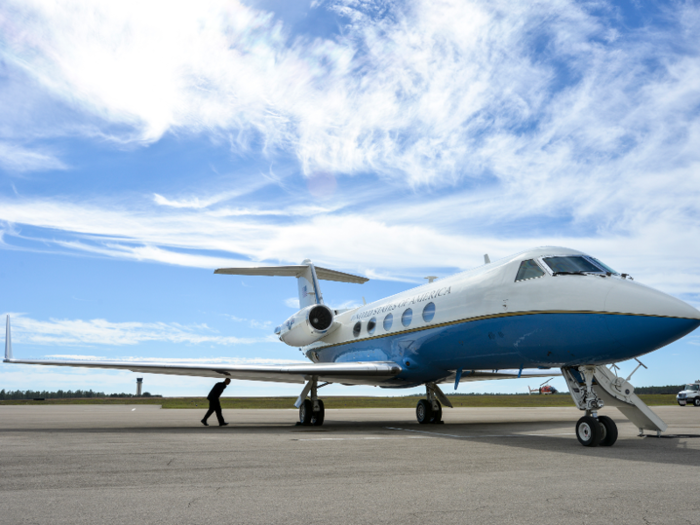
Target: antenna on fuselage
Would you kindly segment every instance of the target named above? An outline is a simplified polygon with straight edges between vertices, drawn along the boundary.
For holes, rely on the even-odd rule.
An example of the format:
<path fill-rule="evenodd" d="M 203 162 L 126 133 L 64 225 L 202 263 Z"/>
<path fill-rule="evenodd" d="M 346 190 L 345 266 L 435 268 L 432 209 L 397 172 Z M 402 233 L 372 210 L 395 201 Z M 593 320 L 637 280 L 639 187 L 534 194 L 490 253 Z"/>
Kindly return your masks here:
<path fill-rule="evenodd" d="M 490 262 L 491 262 L 488 254 L 484 254 L 484 264 L 490 264 Z"/>
<path fill-rule="evenodd" d="M 437 279 L 439 278 L 436 276 L 427 276 L 423 278 L 426 279 L 431 283 Z"/>

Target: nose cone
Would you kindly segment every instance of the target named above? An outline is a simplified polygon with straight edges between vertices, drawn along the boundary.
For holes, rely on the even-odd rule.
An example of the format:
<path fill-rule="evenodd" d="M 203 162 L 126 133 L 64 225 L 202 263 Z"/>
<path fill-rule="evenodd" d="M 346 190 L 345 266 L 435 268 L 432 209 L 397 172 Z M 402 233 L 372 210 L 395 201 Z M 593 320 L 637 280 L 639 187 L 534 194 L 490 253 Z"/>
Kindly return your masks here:
<path fill-rule="evenodd" d="M 700 324 L 700 311 L 683 301 L 666 294 L 643 285 L 628 281 L 619 281 L 609 292 L 605 300 L 605 311 L 612 313 L 616 313 L 692 320 L 696 321 L 695 328 Z"/>
<path fill-rule="evenodd" d="M 680 300 L 648 287 L 627 281 L 621 281 L 608 292 L 605 302 L 605 310 L 611 315 L 607 315 L 607 323 L 610 334 L 616 339 L 621 346 L 627 348 L 629 352 L 638 355 L 660 348 L 690 333 L 700 325 L 700 311 Z"/>

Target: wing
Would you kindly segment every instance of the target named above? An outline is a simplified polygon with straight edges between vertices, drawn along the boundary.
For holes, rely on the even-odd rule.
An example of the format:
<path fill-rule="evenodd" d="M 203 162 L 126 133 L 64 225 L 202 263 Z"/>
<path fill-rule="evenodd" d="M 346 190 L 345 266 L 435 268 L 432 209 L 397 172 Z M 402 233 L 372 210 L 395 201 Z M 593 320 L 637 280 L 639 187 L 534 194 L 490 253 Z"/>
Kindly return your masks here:
<path fill-rule="evenodd" d="M 153 361 L 80 360 L 49 360 L 15 359 L 12 354 L 10 323 L 9 316 L 7 316 L 4 363 L 17 364 L 59 366 L 125 370 L 141 373 L 147 373 L 218 378 L 227 377 L 233 379 L 293 383 L 304 383 L 313 377 L 322 382 L 339 383 L 350 385 L 379 385 L 397 376 L 403 370 L 398 363 L 377 361 L 369 362 L 334 363 L 313 363 L 293 365 L 224 365 L 220 363 L 205 364 L 199 363 L 172 363 Z M 465 370 L 460 373 L 460 381 L 473 381 L 497 379 L 509 379 L 521 377 L 548 377 L 561 374 L 550 370 L 546 372 L 539 370 Z M 445 383 L 456 381 L 457 370 L 438 382 Z"/>
<path fill-rule="evenodd" d="M 266 365 L 262 366 L 248 365 L 232 365 L 192 363 L 173 364 L 160 362 L 80 360 L 28 360 L 5 358 L 4 362 L 14 364 L 62 366 L 125 370 L 141 373 L 147 373 L 222 378 L 291 383 L 304 383 L 314 376 L 321 382 L 341 383 L 351 385 L 376 385 L 392 378 L 401 372 L 401 367 L 393 362 L 318 363 L 291 365 Z"/>

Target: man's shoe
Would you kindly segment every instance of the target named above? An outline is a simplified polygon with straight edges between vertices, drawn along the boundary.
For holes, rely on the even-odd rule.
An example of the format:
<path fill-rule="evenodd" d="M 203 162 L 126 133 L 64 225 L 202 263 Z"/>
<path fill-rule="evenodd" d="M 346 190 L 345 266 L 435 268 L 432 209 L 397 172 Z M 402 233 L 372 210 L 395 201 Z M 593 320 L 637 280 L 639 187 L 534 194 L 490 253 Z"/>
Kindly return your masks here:
<path fill-rule="evenodd" d="M 201 420 L 201 422 L 204 426 L 208 426 L 208 424 L 205 420 Z"/>
<path fill-rule="evenodd" d="M 226 426 L 230 423 L 226 422 L 223 422 L 225 423 L 220 423 L 219 427 L 220 426 Z"/>

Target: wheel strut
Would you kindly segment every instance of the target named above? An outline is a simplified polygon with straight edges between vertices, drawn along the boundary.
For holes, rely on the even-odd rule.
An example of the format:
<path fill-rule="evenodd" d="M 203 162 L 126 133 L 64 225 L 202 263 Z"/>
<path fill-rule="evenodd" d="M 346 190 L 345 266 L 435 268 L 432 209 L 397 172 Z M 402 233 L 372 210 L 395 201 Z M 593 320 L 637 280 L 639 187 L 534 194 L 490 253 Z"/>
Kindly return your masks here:
<path fill-rule="evenodd" d="M 305 386 L 295 404 L 296 407 L 299 408 L 299 424 L 306 426 L 312 425 L 317 426 L 322 426 L 325 418 L 325 409 L 323 401 L 317 397 L 317 389 L 327 385 L 329 383 L 325 383 L 319 386 L 317 376 L 312 376 Z M 309 395 L 310 399 L 306 397 Z"/>

